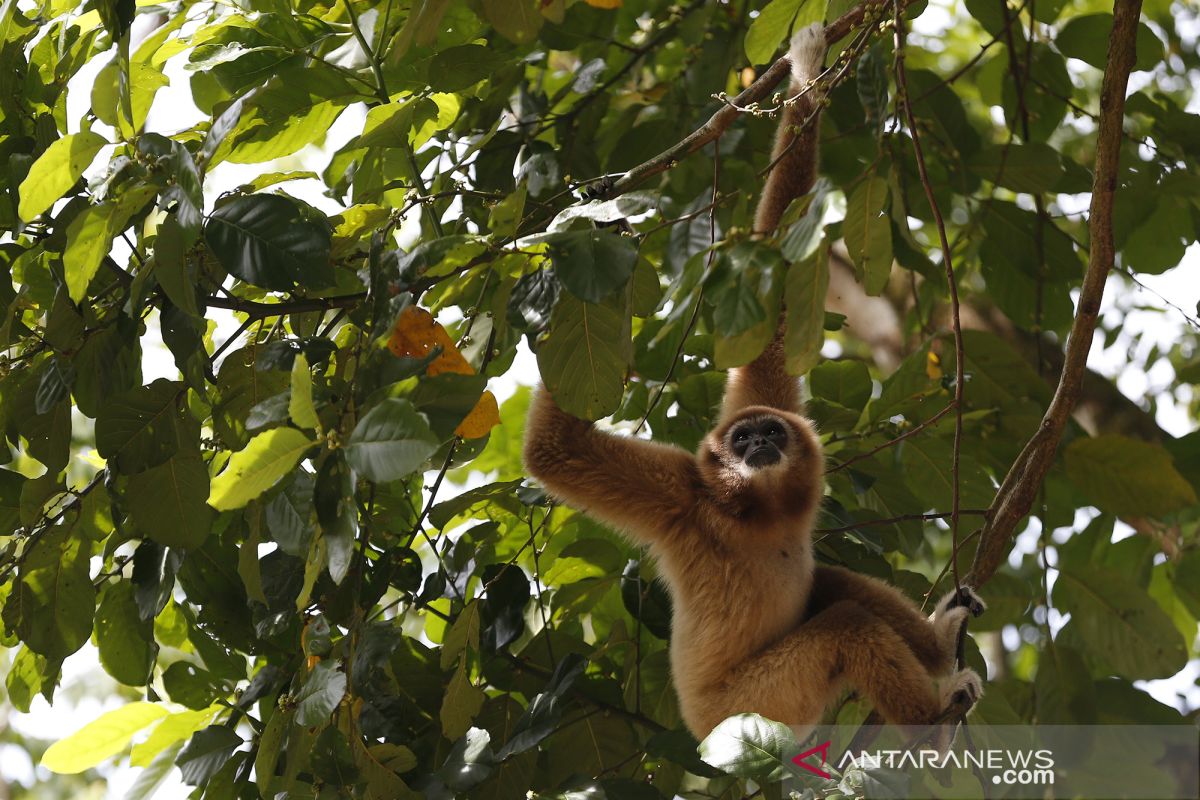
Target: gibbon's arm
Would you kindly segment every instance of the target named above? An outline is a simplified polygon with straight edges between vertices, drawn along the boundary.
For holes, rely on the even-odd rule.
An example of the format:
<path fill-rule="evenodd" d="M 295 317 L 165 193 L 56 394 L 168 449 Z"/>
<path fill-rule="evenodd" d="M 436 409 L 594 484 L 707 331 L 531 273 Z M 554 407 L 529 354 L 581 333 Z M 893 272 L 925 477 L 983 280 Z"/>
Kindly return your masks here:
<path fill-rule="evenodd" d="M 770 235 L 776 228 L 785 210 L 792 200 L 810 191 L 816 179 L 821 99 L 811 89 L 783 109 L 772 155 L 771 168 L 756 213 L 754 232 L 759 235 Z M 782 315 L 774 340 L 751 364 L 730 371 L 721 416 L 725 419 L 748 405 L 764 405 L 795 413 L 800 411 L 799 389 L 796 379 L 786 373 L 783 343 L 785 326 Z M 790 95 L 794 96 L 811 85 L 823 68 L 826 46 L 823 26 L 818 23 L 800 30 L 792 38 L 789 51 L 792 69 Z"/>
<path fill-rule="evenodd" d="M 653 543 L 682 516 L 690 512 L 698 500 L 699 479 L 693 455 L 681 449 L 639 439 L 606 433 L 560 409 L 543 386 L 534 391 L 525 433 L 524 460 L 528 472 L 539 480 L 553 496 L 597 519 L 618 527 L 641 544 Z"/>

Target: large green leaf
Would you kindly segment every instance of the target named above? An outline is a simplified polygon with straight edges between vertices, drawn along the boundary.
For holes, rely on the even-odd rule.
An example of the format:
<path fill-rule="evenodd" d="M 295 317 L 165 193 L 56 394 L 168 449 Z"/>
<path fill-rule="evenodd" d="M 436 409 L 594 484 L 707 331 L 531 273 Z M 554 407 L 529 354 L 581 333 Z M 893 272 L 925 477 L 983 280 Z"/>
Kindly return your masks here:
<path fill-rule="evenodd" d="M 87 640 L 92 631 L 96 592 L 90 577 L 89 564 L 91 542 L 72 526 L 60 524 L 51 528 L 34 543 L 24 557 L 19 574 L 20 579 L 4 610 L 4 622 L 30 649 L 52 661 L 59 661 L 78 650 Z"/>
<path fill-rule="evenodd" d="M 864 286 L 869 295 L 879 295 L 886 284 L 891 271 L 893 256 L 890 220 L 884 211 L 889 193 L 886 179 L 872 173 L 860 182 L 848 197 L 845 219 L 842 228 L 843 238 L 851 258 L 860 274 Z"/>
<path fill-rule="evenodd" d="M 824 341 L 825 300 L 829 281 L 828 249 L 822 247 L 805 261 L 790 265 L 786 276 L 785 295 L 787 314 L 787 325 L 784 341 L 787 371 L 792 374 L 803 374 L 817 364 Z"/>
<path fill-rule="evenodd" d="M 125 749 L 134 735 L 152 723 L 168 715 L 168 709 L 156 704 L 147 702 L 134 702 L 105 713 L 74 733 L 55 743 L 43 754 L 40 764 L 51 771 L 62 774 L 75 774 L 95 766 Z"/>
<path fill-rule="evenodd" d="M 297 724 L 307 726 L 321 725 L 327 722 L 329 716 L 340 701 L 346 690 L 346 674 L 338 669 L 337 660 L 325 660 L 317 664 L 292 699 L 296 705 L 295 720 Z"/>
<path fill-rule="evenodd" d="M 1055 606 L 1071 615 L 1071 623 L 1087 647 L 1120 675 L 1132 679 L 1166 678 L 1178 672 L 1187 662 L 1187 645 L 1170 619 L 1145 591 L 1120 572 L 1105 567 L 1077 565 L 1068 570 L 1061 570 L 1054 584 L 1053 596 Z"/>
<path fill-rule="evenodd" d="M 555 274 L 566 288 L 578 298 L 588 303 L 601 303 L 628 282 L 636 265 L 637 249 L 633 240 L 610 231 L 593 229 L 565 231 L 549 235 L 546 239 L 549 254 L 555 270 Z"/>
<path fill-rule="evenodd" d="M 199 546 L 209 534 L 214 516 L 213 510 L 207 504 L 210 488 L 208 471 L 204 461 L 197 455 L 177 455 L 130 478 L 125 496 L 130 515 L 137 529 L 153 540 L 170 547 L 190 548 Z"/>
<path fill-rule="evenodd" d="M 791 758 L 798 750 L 795 736 L 787 725 L 767 719 L 757 714 L 740 714 L 729 718 L 717 725 L 700 744 L 699 751 L 703 761 L 730 774 L 764 781 L 775 781 L 792 774 Z"/>
<path fill-rule="evenodd" d="M 224 470 L 212 480 L 208 504 L 219 510 L 229 510 L 242 507 L 259 496 L 292 470 L 304 454 L 315 443 L 305 434 L 293 428 L 275 428 L 255 436 L 244 449 L 233 454 Z"/>
<path fill-rule="evenodd" d="M 370 480 L 384 482 L 399 479 L 416 471 L 437 449 L 440 442 L 431 430 L 425 417 L 417 411 L 408 400 L 392 398 L 381 402 L 373 408 L 359 421 L 346 444 L 346 458 L 352 467 Z"/>
<path fill-rule="evenodd" d="M 1053 148 L 1043 143 L 1035 142 L 1022 145 L 1009 144 L 984 147 L 968 160 L 969 167 L 979 176 L 1000 186 L 1021 192 L 1044 193 L 1052 190 L 1065 173 L 1061 158 Z"/>
<path fill-rule="evenodd" d="M 139 387 L 117 396 L 103 406 L 96 420 L 96 449 L 121 472 L 132 474 L 161 464 L 188 445 L 196 445 L 189 438 L 189 428 L 195 424 L 188 421 L 187 411 L 181 406 L 185 389 L 181 383 L 159 379 L 146 386 Z"/>
<path fill-rule="evenodd" d="M 1071 19 L 1059 30 L 1055 40 L 1056 47 L 1066 56 L 1079 59 L 1098 69 L 1104 69 L 1107 62 L 1110 38 L 1113 26 L 1113 15 L 1109 13 L 1079 15 Z M 1134 70 L 1151 70 L 1163 59 L 1163 45 L 1148 25 L 1139 21 L 1136 39 L 1136 56 Z"/>
<path fill-rule="evenodd" d="M 602 304 L 587 303 L 565 294 L 560 296 L 553 313 L 550 332 L 538 348 L 537 357 L 543 381 L 562 409 L 584 419 L 598 419 L 615 410 L 620 402 L 625 372 L 631 356 L 630 321 L 617 297 Z"/>
<path fill-rule="evenodd" d="M 1065 454 L 1067 474 L 1088 500 L 1102 510 L 1119 515 L 1142 516 L 1160 516 L 1197 504 L 1197 496 L 1192 487 L 1175 469 L 1170 455 L 1162 446 L 1119 435 L 1104 435 L 1099 437 L 1078 439 L 1067 448 Z"/>
<path fill-rule="evenodd" d="M 82 131 L 76 134 L 69 134 L 53 142 L 33 164 L 18 190 L 20 201 L 18 212 L 23 220 L 32 220 L 46 210 L 75 184 L 103 146 L 109 143 L 105 138 L 91 131 Z"/>
<path fill-rule="evenodd" d="M 304 217 L 299 206 L 291 199 L 278 195 L 255 194 L 235 198 L 217 208 L 210 216 L 205 228 L 206 241 L 228 271 L 244 281 L 267 289 L 288 290 L 297 284 L 309 287 L 329 284 L 332 278 L 329 262 L 331 234 L 327 225 L 314 222 Z"/>
<path fill-rule="evenodd" d="M 158 647 L 153 641 L 152 625 L 140 619 L 132 581 L 119 581 L 105 586 L 96 612 L 95 627 L 100 663 L 113 678 L 128 686 L 143 686 L 148 682 Z"/>

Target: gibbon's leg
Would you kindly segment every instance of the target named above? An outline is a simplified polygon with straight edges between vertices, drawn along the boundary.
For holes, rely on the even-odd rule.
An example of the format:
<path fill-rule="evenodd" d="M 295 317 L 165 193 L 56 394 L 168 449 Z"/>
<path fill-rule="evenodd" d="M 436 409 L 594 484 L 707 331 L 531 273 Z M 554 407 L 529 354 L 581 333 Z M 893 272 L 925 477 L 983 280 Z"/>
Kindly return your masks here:
<path fill-rule="evenodd" d="M 958 641 L 969 616 L 979 617 L 986 609 L 986 605 L 982 600 L 970 587 L 962 586 L 956 591 L 952 591 L 942 598 L 929 618 L 941 649 L 948 654 L 952 661 L 956 658 Z"/>
<path fill-rule="evenodd" d="M 870 700 L 889 724 L 924 725 L 936 720 L 943 708 L 930 675 L 892 627 L 858 603 L 842 599 L 830 605 L 761 654 L 752 657 L 729 679 L 729 703 L 744 711 L 754 711 L 789 725 L 812 725 L 845 683 Z"/>
<path fill-rule="evenodd" d="M 949 674 L 954 664 L 957 630 L 962 624 L 961 616 L 947 648 L 943 629 L 922 614 L 912 601 L 895 588 L 877 579 L 839 567 L 821 566 L 816 569 L 807 613 L 811 616 L 841 600 L 851 600 L 863 606 L 892 628 L 900 637 L 924 667 L 935 676 Z M 957 609 L 965 615 L 966 609 Z"/>
<path fill-rule="evenodd" d="M 681 517 L 691 512 L 697 500 L 696 489 L 700 482 L 693 455 L 681 449 L 630 437 L 610 434 L 595 429 L 591 423 L 577 418 L 561 410 L 544 387 L 538 387 L 534 392 L 525 433 L 524 460 L 529 473 L 541 481 L 550 493 L 575 508 L 625 531 L 644 543 L 649 543 Z"/>
<path fill-rule="evenodd" d="M 819 134 L 819 112 L 821 100 L 811 88 L 783 110 L 772 155 L 771 166 L 756 213 L 754 228 L 755 234 L 768 235 L 774 231 L 788 205 L 811 190 L 816 178 Z M 726 385 L 721 417 L 723 421 L 748 405 L 764 405 L 799 414 L 800 398 L 797 380 L 786 373 L 783 344 L 784 327 L 782 317 L 775 338 L 751 364 L 732 370 Z M 823 25 L 816 23 L 797 32 L 792 38 L 789 50 L 792 78 L 788 97 L 793 96 L 810 86 L 822 70 L 826 48 Z"/>

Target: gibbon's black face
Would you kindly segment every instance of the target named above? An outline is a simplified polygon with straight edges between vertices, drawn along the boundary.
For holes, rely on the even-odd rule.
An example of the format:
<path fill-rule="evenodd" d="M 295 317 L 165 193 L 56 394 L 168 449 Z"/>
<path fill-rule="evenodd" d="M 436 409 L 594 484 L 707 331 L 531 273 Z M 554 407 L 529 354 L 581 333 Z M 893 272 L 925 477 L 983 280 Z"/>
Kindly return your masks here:
<path fill-rule="evenodd" d="M 729 435 L 730 451 L 752 469 L 757 469 L 773 465 L 780 461 L 788 444 L 788 432 L 782 421 L 772 416 L 763 416 L 749 419 L 739 423 L 732 428 Z"/>

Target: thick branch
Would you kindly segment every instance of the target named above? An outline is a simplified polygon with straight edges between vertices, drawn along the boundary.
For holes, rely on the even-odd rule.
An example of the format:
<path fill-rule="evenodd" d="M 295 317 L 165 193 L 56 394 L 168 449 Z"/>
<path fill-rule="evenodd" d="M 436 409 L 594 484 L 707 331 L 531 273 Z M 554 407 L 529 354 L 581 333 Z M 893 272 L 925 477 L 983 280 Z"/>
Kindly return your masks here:
<path fill-rule="evenodd" d="M 610 199 L 628 192 L 648 178 L 666 171 L 681 159 L 695 152 L 716 139 L 731 126 L 743 108 L 764 100 L 790 72 L 790 60 L 785 56 L 778 59 L 748 87 L 714 113 L 702 126 L 679 142 L 653 158 L 629 170 L 607 190 L 597 195 L 600 199 Z M 892 4 L 892 0 L 867 0 L 825 27 L 825 41 L 831 45 L 841 40 L 867 19 L 869 14 L 875 14 Z M 900 0 L 901 7 L 906 7 L 914 0 Z"/>
<path fill-rule="evenodd" d="M 1112 221 L 1113 200 L 1118 181 L 1118 165 L 1128 78 L 1135 60 L 1135 41 L 1142 0 L 1117 1 L 1100 101 L 1100 114 L 1093 187 L 1089 215 L 1090 248 L 1088 265 L 1078 302 L 1078 310 L 1071 329 L 1063 368 L 1056 391 L 1039 428 L 1008 471 L 992 505 L 990 518 L 983 529 L 975 559 L 965 582 L 976 589 L 988 580 L 1002 562 L 1017 524 L 1029 511 L 1055 456 L 1064 428 L 1079 397 L 1106 281 L 1115 261 Z"/>

